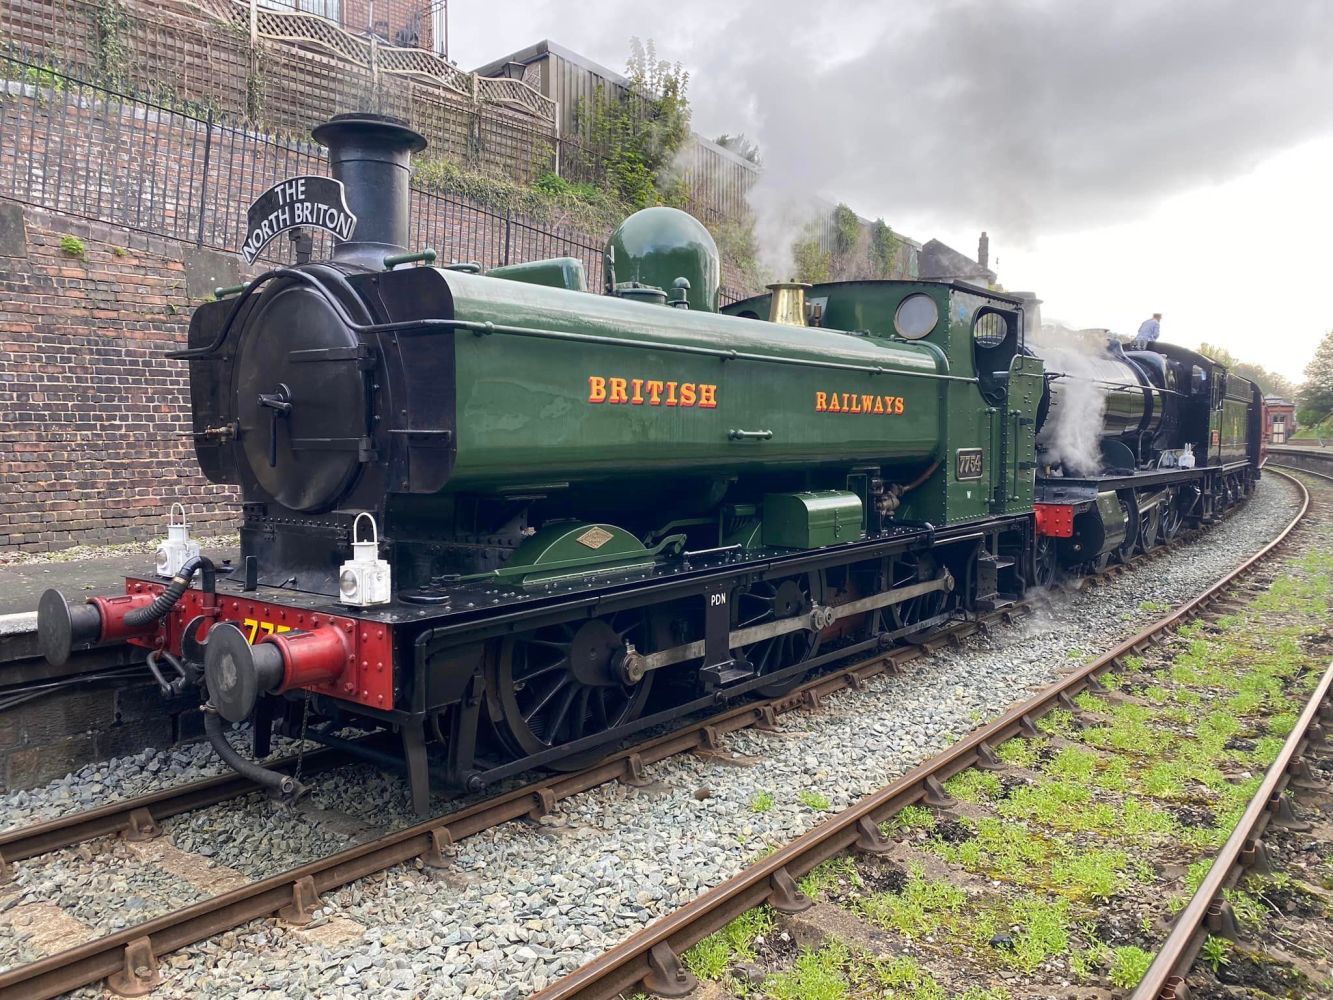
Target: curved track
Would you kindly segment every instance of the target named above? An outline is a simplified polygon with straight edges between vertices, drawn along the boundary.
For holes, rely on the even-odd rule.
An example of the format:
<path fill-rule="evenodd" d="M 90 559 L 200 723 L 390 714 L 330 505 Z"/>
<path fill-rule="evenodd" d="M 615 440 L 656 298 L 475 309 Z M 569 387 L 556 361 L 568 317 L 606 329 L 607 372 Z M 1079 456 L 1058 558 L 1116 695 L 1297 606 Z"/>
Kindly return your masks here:
<path fill-rule="evenodd" d="M 868 680 L 983 628 L 988 620 L 1008 619 L 1021 605 L 988 615 L 980 622 L 959 622 L 917 643 L 883 652 L 831 671 L 782 696 L 739 706 L 677 731 L 651 739 L 578 772 L 549 777 L 302 866 L 0 974 L 0 999 L 41 1000 L 108 977 L 118 991 L 147 989 L 156 979 L 156 957 L 271 914 L 297 924 L 309 919 L 322 894 L 396 864 L 419 858 L 428 865 L 445 865 L 448 845 L 511 820 L 548 814 L 560 800 L 613 780 L 640 784 L 645 766 L 678 754 L 717 747 L 721 736 L 748 727 L 770 725 L 780 713 L 816 705 L 836 691 L 860 688 Z M 256 787 L 243 779 L 224 776 L 144 796 L 0 836 L 0 859 L 19 860 L 116 832 L 141 840 L 156 835 L 158 820 L 251 792 Z M 935 783 L 985 757 L 999 738 L 988 727 L 930 764 L 916 769 L 891 788 L 897 789 L 872 809 L 889 812 L 932 793 Z M 1037 714 L 1094 681 L 1094 663 L 1034 708 L 1035 701 L 999 721 L 1025 731 Z M 867 833 L 853 818 L 832 837 L 833 854 Z M 337 754 L 307 755 L 306 763 L 326 770 L 346 761 Z M 1140 647 L 1147 639 L 1141 633 L 1108 654 L 1112 659 Z M 1235 572 L 1241 573 L 1280 543 L 1299 519 L 1300 514 L 1280 537 Z M 1174 546 L 1162 546 L 1129 564 L 1163 558 Z M 1211 600 L 1221 583 L 1187 607 Z M 1164 621 L 1164 628 L 1187 613 L 1183 609 Z M 612 996 L 625 986 L 590 994 Z M 768 887 L 771 873 L 760 880 Z"/>
<path fill-rule="evenodd" d="M 1037 735 L 1036 720 L 1054 708 L 1074 708 L 1073 695 L 1102 687 L 1098 678 L 1119 668 L 1125 659 L 1141 653 L 1175 627 L 1201 615 L 1227 612 L 1226 594 L 1275 553 L 1284 548 L 1312 505 L 1309 491 L 1298 479 L 1276 469 L 1272 470 L 1295 484 L 1303 496 L 1300 510 L 1278 537 L 1199 595 L 1056 684 L 1008 710 L 1002 717 L 975 731 L 945 751 L 736 876 L 636 934 L 536 995 L 536 1000 L 589 1000 L 614 997 L 642 989 L 665 996 L 682 996 L 697 984 L 678 956 L 743 913 L 766 903 L 781 912 L 799 912 L 811 904 L 795 889 L 796 881 L 822 862 L 853 849 L 876 853 L 888 847 L 878 826 L 911 804 L 950 805 L 941 783 L 963 769 L 995 763 L 995 749 L 1011 737 Z M 1333 676 L 1331 665 L 1308 702 L 1297 726 L 1221 856 L 1224 862 L 1230 849 L 1235 852 L 1232 862 L 1215 865 L 1213 874 L 1200 888 L 1133 1000 L 1171 999 L 1182 966 L 1187 970 L 1203 938 L 1202 923 L 1220 892 L 1254 829 L 1281 806 L 1280 792 L 1315 720 L 1329 715 L 1328 695 Z"/>

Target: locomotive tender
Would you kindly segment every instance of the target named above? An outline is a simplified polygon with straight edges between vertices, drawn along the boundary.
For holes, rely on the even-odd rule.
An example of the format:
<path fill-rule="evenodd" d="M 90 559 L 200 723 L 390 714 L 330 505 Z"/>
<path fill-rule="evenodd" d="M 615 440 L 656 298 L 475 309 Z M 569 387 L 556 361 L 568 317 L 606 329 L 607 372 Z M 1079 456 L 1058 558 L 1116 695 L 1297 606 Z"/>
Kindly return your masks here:
<path fill-rule="evenodd" d="M 403 762 L 417 811 L 428 811 L 432 777 L 449 790 L 478 790 L 534 766 L 577 767 L 636 731 L 755 692 L 782 694 L 823 662 L 882 647 L 956 617 L 1001 607 L 1064 569 L 1086 572 L 1170 538 L 1187 522 L 1207 522 L 1248 493 L 1258 475 L 1258 389 L 1182 348 L 1100 348 L 1089 374 L 1043 364 L 1030 301 L 958 283 L 875 281 L 772 285 L 769 293 L 718 309 L 719 257 L 706 229 L 682 211 L 655 207 L 629 217 L 607 245 L 605 296 L 588 293 L 581 264 L 567 257 L 495 269 L 419 266 L 434 254 L 407 252 L 409 157 L 425 140 L 395 119 L 350 114 L 314 130 L 329 150 L 331 177 L 273 189 L 247 242 L 248 257 L 292 219 L 339 218 L 332 259 L 276 268 L 194 312 L 187 344 L 196 453 L 208 479 L 240 487 L 242 565 L 220 574 L 173 523 L 155 574 L 127 580 L 126 593 L 72 605 L 54 590 L 42 596 L 38 629 L 46 656 L 58 664 L 76 647 L 127 641 L 142 646 L 167 691 L 203 684 L 207 734 L 228 763 L 290 798 L 301 786 L 237 754 L 223 737 L 224 722 L 254 719 L 254 755 L 267 755 L 273 729 L 347 748 L 346 728 L 384 734 L 393 752 L 356 745 L 373 760 Z M 1053 451 L 1079 392 L 1094 393 L 1097 455 L 1089 468 Z M 283 212 L 310 187 L 336 191 L 343 203 Z"/>

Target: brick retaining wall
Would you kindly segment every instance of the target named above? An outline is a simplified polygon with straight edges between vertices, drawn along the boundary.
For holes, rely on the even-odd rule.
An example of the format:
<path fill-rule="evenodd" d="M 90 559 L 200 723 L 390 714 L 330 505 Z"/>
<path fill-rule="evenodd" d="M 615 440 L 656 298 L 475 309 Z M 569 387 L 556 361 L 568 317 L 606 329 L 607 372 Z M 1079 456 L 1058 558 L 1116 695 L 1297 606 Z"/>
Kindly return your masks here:
<path fill-rule="evenodd" d="M 200 531 L 223 531 L 233 526 L 235 492 L 206 482 L 194 464 L 186 364 L 165 359 L 164 353 L 184 343 L 188 324 L 187 271 L 235 272 L 234 257 L 209 263 L 216 255 L 171 241 L 9 203 L 0 203 L 4 236 L 0 246 L 0 546 L 38 553 L 75 544 L 131 541 L 159 536 L 171 501 L 183 502 Z M 64 236 L 82 241 L 84 258 L 73 256 L 60 246 Z"/>

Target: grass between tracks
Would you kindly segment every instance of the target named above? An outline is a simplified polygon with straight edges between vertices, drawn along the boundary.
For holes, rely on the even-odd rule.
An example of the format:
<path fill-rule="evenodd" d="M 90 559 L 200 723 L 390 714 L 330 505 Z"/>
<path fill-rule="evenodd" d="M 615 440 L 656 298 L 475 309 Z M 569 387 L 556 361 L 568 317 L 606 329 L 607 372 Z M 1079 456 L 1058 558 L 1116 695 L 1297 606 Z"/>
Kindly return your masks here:
<path fill-rule="evenodd" d="M 1086 692 L 1074 700 L 1078 711 L 1053 710 L 1039 721 L 1037 737 L 1013 739 L 1000 747 L 1001 771 L 963 771 L 945 784 L 959 805 L 939 813 L 911 806 L 883 826 L 896 845 L 888 859 L 840 857 L 825 863 L 802 879 L 801 890 L 842 915 L 830 921 L 823 906 L 791 921 L 761 908 L 697 945 L 685 957 L 692 970 L 736 996 L 833 1000 L 866 997 L 917 998 L 921 1000 L 1012 1000 L 1080 985 L 1129 990 L 1143 976 L 1171 918 L 1197 889 L 1298 719 L 1298 714 L 1333 653 L 1328 604 L 1333 593 L 1333 542 L 1326 527 L 1306 553 L 1284 560 L 1268 590 L 1242 609 L 1214 622 L 1187 624 L 1146 657 L 1127 660 L 1123 672 L 1103 678 L 1112 689 Z M 1269 916 L 1269 895 L 1297 896 L 1328 917 L 1327 894 L 1278 875 L 1248 879 L 1228 894 L 1242 931 L 1256 929 Z M 1237 959 L 1233 943 L 1210 937 L 1201 960 L 1216 971 Z M 863 930 L 849 935 L 846 918 Z"/>

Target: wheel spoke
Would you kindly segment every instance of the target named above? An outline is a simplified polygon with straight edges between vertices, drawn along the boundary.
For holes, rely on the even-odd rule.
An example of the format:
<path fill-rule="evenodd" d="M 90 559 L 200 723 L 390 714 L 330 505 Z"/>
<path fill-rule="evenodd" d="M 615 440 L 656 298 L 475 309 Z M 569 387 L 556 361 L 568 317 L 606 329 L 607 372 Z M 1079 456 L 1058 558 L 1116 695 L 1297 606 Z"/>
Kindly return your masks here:
<path fill-rule="evenodd" d="M 581 689 L 570 683 L 564 696 L 554 713 L 554 717 L 546 729 L 546 742 L 553 745 L 557 742 L 559 734 L 569 712 L 571 706 Z"/>
<path fill-rule="evenodd" d="M 561 669 L 567 669 L 569 665 L 569 660 L 568 656 L 564 656 L 548 665 L 525 671 L 520 675 L 515 675 L 515 680 L 525 682 L 539 676 L 551 673 L 553 671 Z"/>
<path fill-rule="evenodd" d="M 572 683 L 571 679 L 566 675 L 559 678 L 538 702 L 538 703 L 522 716 L 524 722 L 530 724 L 535 716 L 550 703 L 553 698 L 559 691 Z"/>
<path fill-rule="evenodd" d="M 584 686 L 578 690 L 574 708 L 570 716 L 569 733 L 569 740 L 578 739 L 587 733 L 588 707 L 593 688 Z"/>
<path fill-rule="evenodd" d="M 593 693 L 592 703 L 594 711 L 594 719 L 600 724 L 601 728 L 609 728 L 608 715 L 606 701 L 606 689 L 602 688 L 596 688 Z"/>

